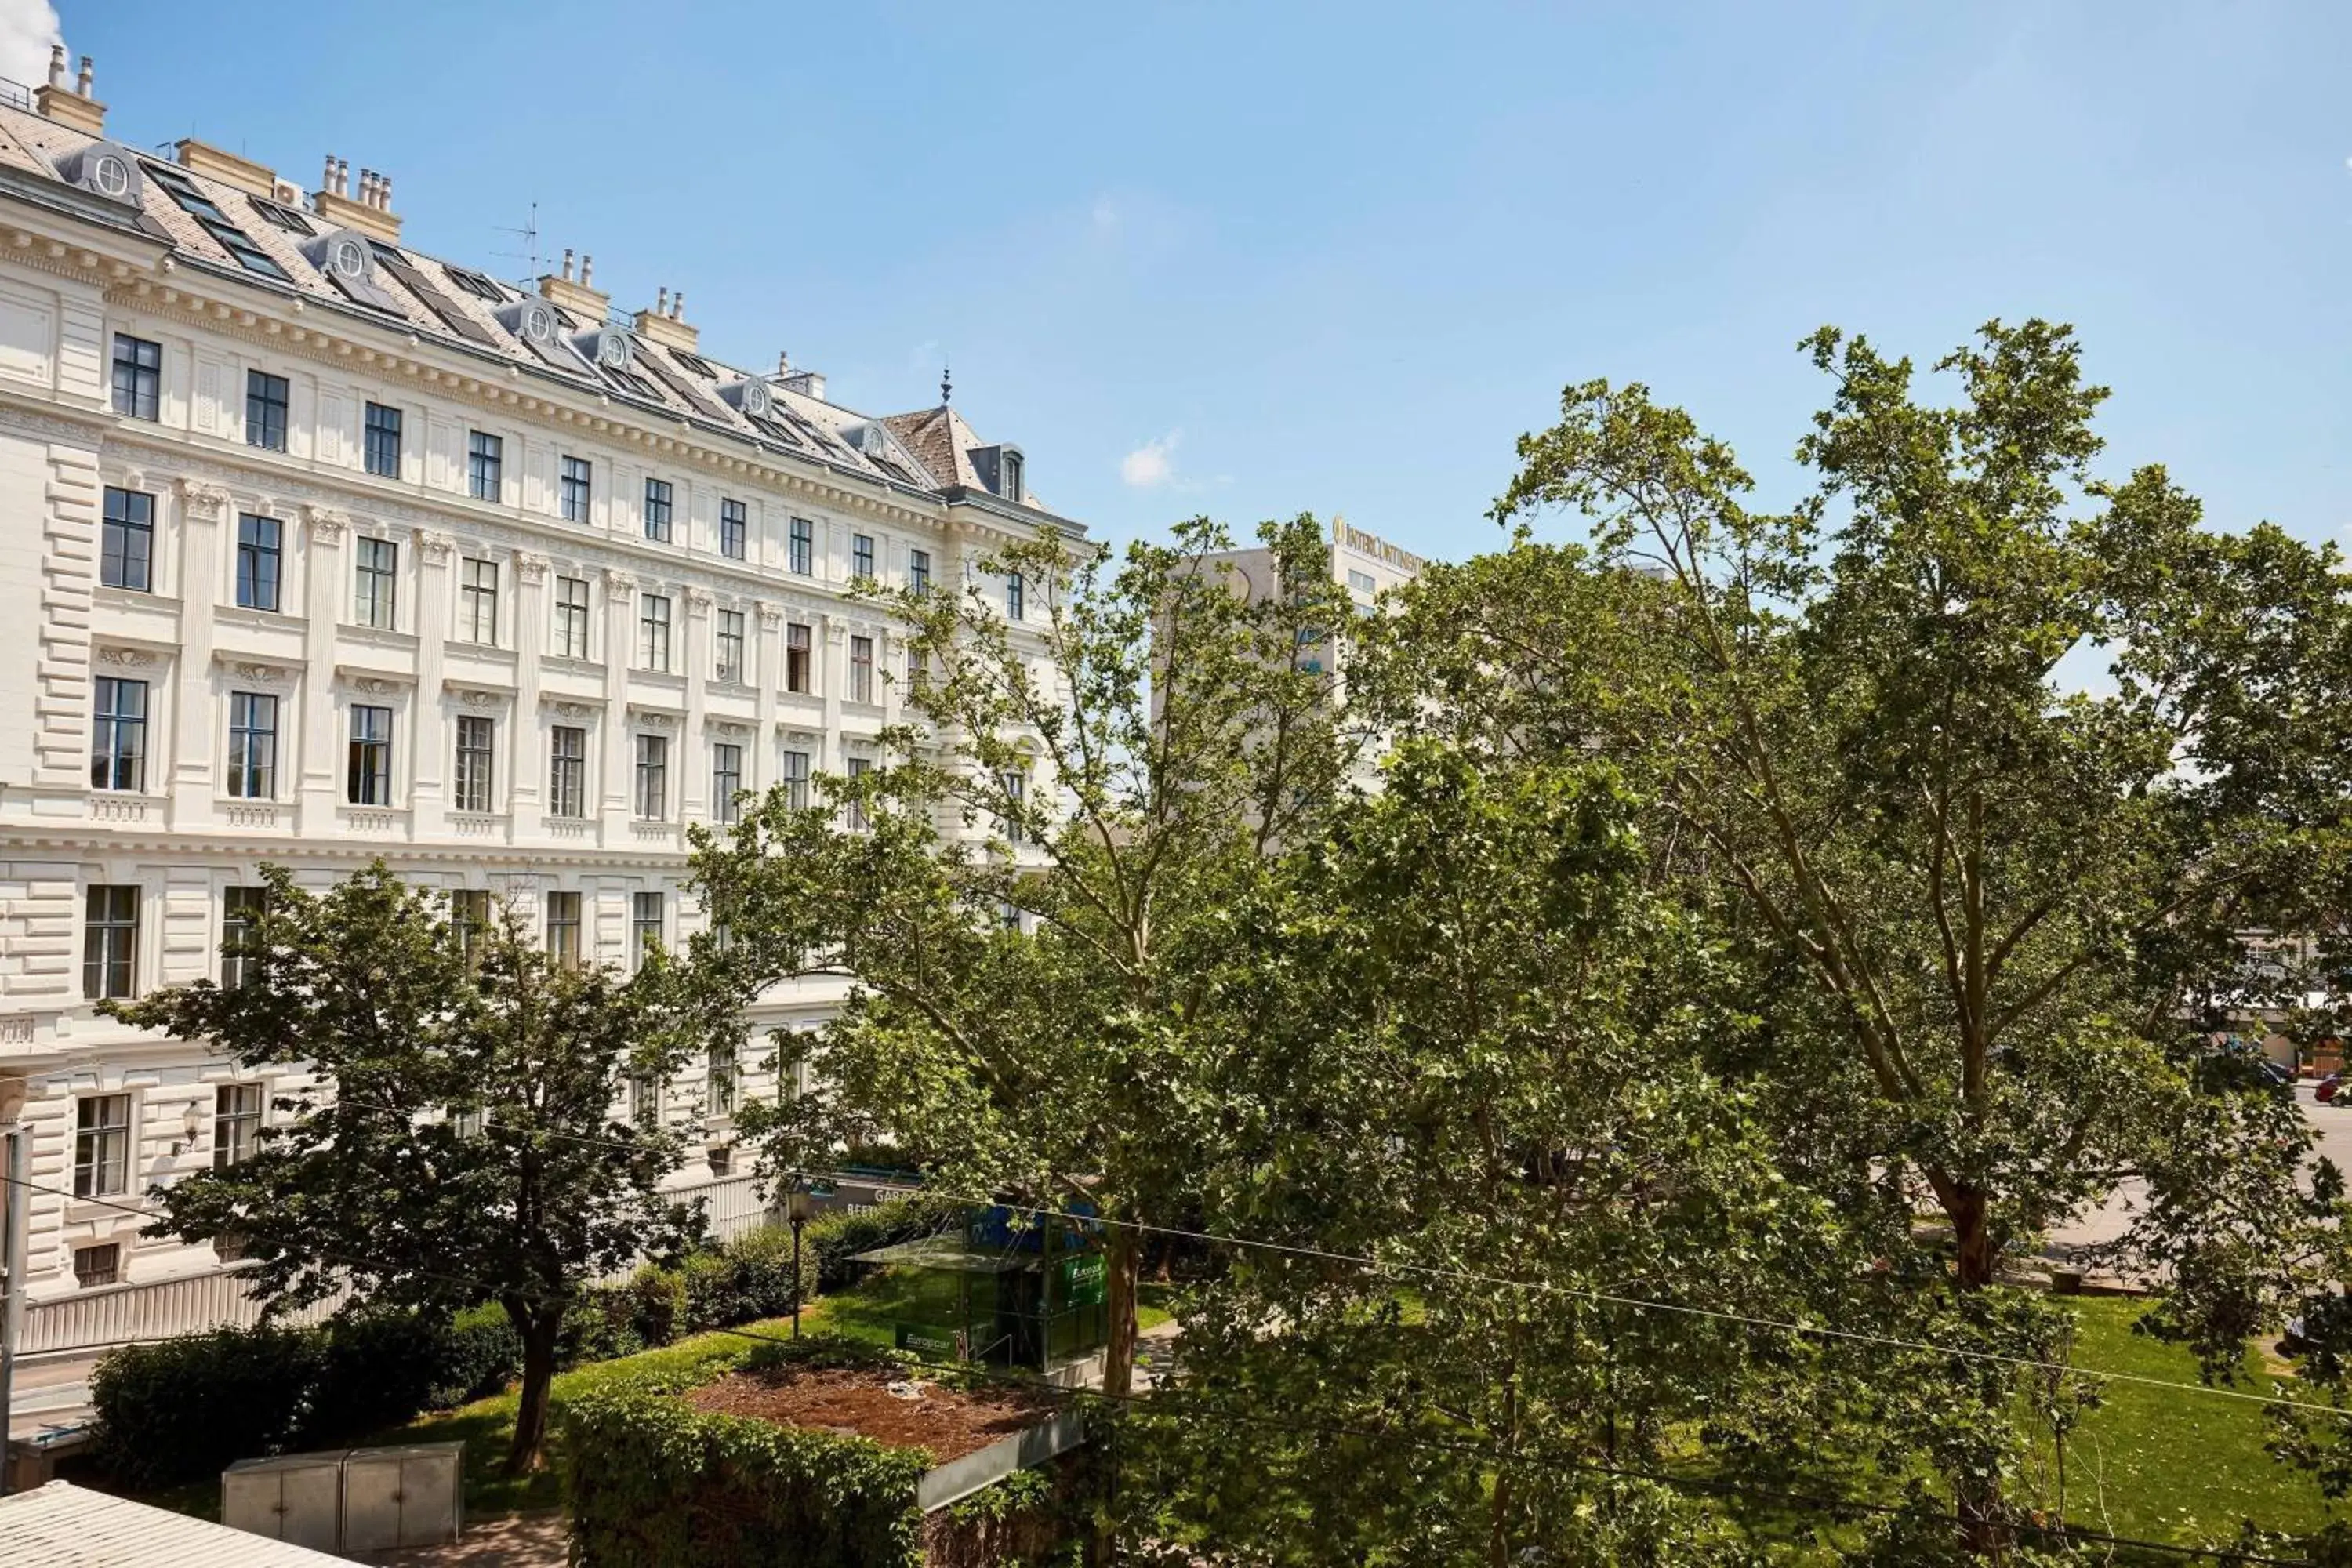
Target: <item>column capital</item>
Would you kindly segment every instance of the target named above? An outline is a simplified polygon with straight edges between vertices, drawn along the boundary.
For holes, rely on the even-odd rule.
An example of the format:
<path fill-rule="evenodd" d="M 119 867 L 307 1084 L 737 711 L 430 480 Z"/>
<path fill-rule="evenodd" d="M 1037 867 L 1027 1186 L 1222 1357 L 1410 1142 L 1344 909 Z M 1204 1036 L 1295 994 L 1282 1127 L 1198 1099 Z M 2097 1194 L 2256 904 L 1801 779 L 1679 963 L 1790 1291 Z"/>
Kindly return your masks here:
<path fill-rule="evenodd" d="M 307 504 L 303 510 L 304 521 L 313 541 L 325 543 L 338 543 L 342 540 L 352 522 L 347 514 L 338 510 Z"/>
<path fill-rule="evenodd" d="M 543 554 L 527 551 L 518 552 L 516 558 L 518 576 L 524 584 L 538 584 L 544 580 L 550 569 L 550 558 Z"/>
<path fill-rule="evenodd" d="M 604 574 L 604 584 L 608 599 L 614 603 L 626 603 L 635 594 L 638 585 L 638 579 L 628 572 L 608 568 Z"/>
<path fill-rule="evenodd" d="M 438 531 L 419 529 L 416 532 L 415 540 L 424 562 L 428 564 L 445 564 L 455 549 L 455 541 L 452 535 Z"/>
<path fill-rule="evenodd" d="M 228 492 L 219 487 L 198 480 L 184 479 L 178 482 L 184 511 L 192 518 L 218 521 L 225 514 L 229 501 Z"/>

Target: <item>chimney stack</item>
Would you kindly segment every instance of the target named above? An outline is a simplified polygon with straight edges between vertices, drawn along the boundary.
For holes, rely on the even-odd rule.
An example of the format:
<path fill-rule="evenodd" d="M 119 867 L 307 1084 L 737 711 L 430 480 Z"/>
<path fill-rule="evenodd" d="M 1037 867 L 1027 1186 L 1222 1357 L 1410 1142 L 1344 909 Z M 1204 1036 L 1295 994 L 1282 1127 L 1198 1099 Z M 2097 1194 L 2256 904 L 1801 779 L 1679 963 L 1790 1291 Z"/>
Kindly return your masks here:
<path fill-rule="evenodd" d="M 651 310 L 640 310 L 634 317 L 635 329 L 641 336 L 671 348 L 692 353 L 698 352 L 698 330 L 682 319 L 683 290 L 674 292 L 666 286 L 659 290 L 656 305 Z"/>
<path fill-rule="evenodd" d="M 582 320 L 583 326 L 593 329 L 605 323 L 610 306 L 609 296 L 593 288 L 593 257 L 581 255 L 575 280 L 572 247 L 566 247 L 563 253 L 560 274 L 542 275 L 538 280 L 538 293 Z"/>
<path fill-rule="evenodd" d="M 273 171 L 248 159 L 190 138 L 184 138 L 173 145 L 178 164 L 191 172 L 229 184 L 249 195 L 275 199 L 279 183 Z"/>
<path fill-rule="evenodd" d="M 398 245 L 402 220 L 391 211 L 389 177 L 371 169 L 362 167 L 355 193 L 351 184 L 351 167 L 347 161 L 329 153 L 320 188 L 312 195 L 312 208 L 329 223 L 357 229 L 378 240 Z"/>
<path fill-rule="evenodd" d="M 94 68 L 91 57 L 82 56 L 76 86 L 70 89 L 66 84 L 66 53 L 61 44 L 52 47 L 48 81 L 35 92 L 36 107 L 42 117 L 95 137 L 104 135 L 105 107 L 93 98 Z"/>

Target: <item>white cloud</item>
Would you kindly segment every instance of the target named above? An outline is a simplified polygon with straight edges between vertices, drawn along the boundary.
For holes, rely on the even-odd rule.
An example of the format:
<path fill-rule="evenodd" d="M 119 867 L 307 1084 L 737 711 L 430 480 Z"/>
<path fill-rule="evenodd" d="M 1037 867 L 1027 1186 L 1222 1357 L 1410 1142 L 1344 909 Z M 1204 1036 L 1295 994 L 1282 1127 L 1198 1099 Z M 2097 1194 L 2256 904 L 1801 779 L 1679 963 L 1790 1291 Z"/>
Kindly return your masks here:
<path fill-rule="evenodd" d="M 1171 430 L 1165 437 L 1147 441 L 1122 458 L 1120 471 L 1123 481 L 1130 487 L 1148 489 L 1167 485 L 1174 479 L 1175 470 L 1172 455 L 1181 438 L 1181 430 Z"/>
<path fill-rule="evenodd" d="M 1106 194 L 1097 197 L 1091 207 L 1090 221 L 1096 232 L 1107 234 L 1117 229 L 1121 223 L 1121 214 L 1118 205 Z"/>
<path fill-rule="evenodd" d="M 58 16 L 47 0 L 0 0 L 0 75 L 34 88 L 47 81 L 50 48 L 61 40 Z"/>

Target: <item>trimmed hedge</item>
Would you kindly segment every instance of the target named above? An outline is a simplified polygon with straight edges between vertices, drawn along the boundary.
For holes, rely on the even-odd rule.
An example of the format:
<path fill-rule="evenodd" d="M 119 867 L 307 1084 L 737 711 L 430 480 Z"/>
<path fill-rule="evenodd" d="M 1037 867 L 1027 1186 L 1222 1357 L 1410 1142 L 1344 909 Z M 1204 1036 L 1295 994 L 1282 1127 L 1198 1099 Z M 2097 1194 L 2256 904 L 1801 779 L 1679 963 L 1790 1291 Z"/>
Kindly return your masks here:
<path fill-rule="evenodd" d="M 718 1247 L 691 1253 L 675 1269 L 646 1264 L 624 1283 L 596 1287 L 567 1316 L 558 1356 L 562 1366 L 614 1359 L 668 1345 L 685 1335 L 790 1314 L 793 1304 L 791 1233 L 786 1226 L 764 1226 Z M 818 1290 L 819 1259 L 804 1240 L 801 1278 L 805 1300 L 814 1300 Z"/>
<path fill-rule="evenodd" d="M 313 1329 L 224 1329 L 114 1350 L 97 1365 L 91 1380 L 97 1455 L 112 1475 L 133 1487 L 158 1488 L 205 1479 L 239 1459 L 339 1444 L 502 1385 L 520 1368 L 520 1342 L 500 1310 L 492 1307 L 445 1322 L 394 1313 L 356 1315 Z"/>
<path fill-rule="evenodd" d="M 898 1365 L 899 1359 L 824 1335 L 789 1344 L 745 1346 L 737 1354 L 698 1357 L 693 1363 L 639 1364 L 568 1392 L 555 1409 L 568 1458 L 566 1489 L 576 1568 L 726 1568 L 786 1563 L 811 1568 L 919 1568 L 924 1561 L 924 1521 L 913 1500 L 929 1458 L 920 1450 L 888 1447 L 867 1438 L 782 1426 L 765 1421 L 697 1411 L 675 1395 L 742 1366 L 789 1362 L 803 1364 Z"/>

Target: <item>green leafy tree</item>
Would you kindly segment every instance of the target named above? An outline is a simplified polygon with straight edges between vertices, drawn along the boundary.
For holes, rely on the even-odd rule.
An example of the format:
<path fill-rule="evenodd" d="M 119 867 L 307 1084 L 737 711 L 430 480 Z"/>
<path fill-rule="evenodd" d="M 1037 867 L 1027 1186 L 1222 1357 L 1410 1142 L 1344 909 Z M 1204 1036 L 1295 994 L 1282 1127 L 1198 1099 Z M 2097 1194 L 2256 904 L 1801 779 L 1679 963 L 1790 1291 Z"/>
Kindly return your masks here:
<path fill-rule="evenodd" d="M 665 1076 L 677 1066 L 677 1040 L 656 972 L 629 981 L 604 968 L 562 966 L 529 941 L 519 917 L 501 908 L 486 924 L 451 917 L 442 893 L 406 886 L 380 863 L 320 894 L 299 889 L 283 868 L 265 868 L 266 910 L 240 941 L 241 983 L 178 986 L 109 1010 L 125 1022 L 208 1043 L 247 1068 L 314 1072 L 317 1089 L 280 1096 L 250 1158 L 155 1191 L 164 1214 L 152 1229 L 193 1243 L 234 1237 L 254 1264 L 249 1286 L 273 1313 L 348 1294 L 351 1309 L 385 1307 L 444 1315 L 486 1300 L 501 1304 L 523 1343 L 523 1376 L 509 1472 L 539 1464 L 560 1325 L 585 1285 L 697 1238 L 701 1216 L 658 1191 L 681 1153 L 658 1130 L 614 1118 L 628 1075 Z"/>
<path fill-rule="evenodd" d="M 1672 1484 L 1695 1436 L 1771 1380 L 1817 1361 L 1809 1341 L 1709 1314 L 1782 1319 L 1804 1294 L 1793 1282 L 1837 1272 L 1833 1226 L 1820 1199 L 1780 1181 L 1745 1098 L 1709 1071 L 1709 1054 L 1754 1025 L 1717 1000 L 1728 992 L 1701 923 L 1647 885 L 1640 810 L 1608 763 L 1568 754 L 1546 764 L 1495 769 L 1456 747 L 1410 740 L 1370 797 L 1349 805 L 1233 910 L 1244 936 L 1214 1020 L 1231 1037 L 1215 1089 L 1236 1125 L 1211 1156 L 1212 1226 L 1277 1246 L 1240 1247 L 1187 1311 L 1182 1379 L 1129 1415 L 1122 1449 L 1144 1455 L 1127 1490 L 1144 1516 L 1135 1529 L 1191 1554 L 1271 1563 L 1695 1563 L 1741 1559 L 1741 1543 L 1713 1500 Z"/>
<path fill-rule="evenodd" d="M 2100 388 L 2087 384 L 2066 329 L 1995 324 L 1934 366 L 1957 400 L 1924 398 L 1910 363 L 1826 329 L 1806 345 L 1834 390 L 1797 451 L 1815 486 L 1787 512 L 1759 511 L 1735 454 L 1639 385 L 1569 387 L 1557 426 L 1520 441 L 1521 470 L 1496 510 L 1505 521 L 1562 507 L 1591 521 L 1591 549 L 1538 545 L 1523 524 L 1510 551 L 1427 576 L 1368 661 L 1363 682 L 1402 725 L 1441 732 L 1496 759 L 1583 752 L 1613 760 L 1653 811 L 1654 874 L 1733 937 L 1763 1026 L 1732 1071 L 1767 1098 L 1785 1173 L 1832 1201 L 1889 1270 L 1921 1286 L 1895 1300 L 1909 1327 L 2028 1355 L 2053 1329 L 1983 1300 L 2006 1251 L 2138 1174 L 2166 1194 L 2162 1220 L 2134 1237 L 2142 1259 L 2200 1268 L 2212 1287 L 2167 1325 L 2225 1364 L 2248 1322 L 2284 1300 L 2282 1260 L 2232 1246 L 2236 1215 L 2290 1205 L 2305 1131 L 2291 1106 L 2208 1060 L 2206 1005 L 2235 984 L 2242 928 L 2294 920 L 2342 839 L 2346 764 L 2327 711 L 2343 712 L 2345 596 L 2335 557 L 2266 528 L 2220 533 L 2158 467 L 2112 483 L 2092 474 Z M 1999 1542 L 2018 1447 L 2001 1436 L 2011 1381 L 1971 1377 L 1969 1398 L 1910 1403 L 1880 1424 L 1937 1457 L 1979 1547 Z M 2081 689 L 2069 658 L 2109 666 L 2112 689 Z M 2230 1158 L 2245 1138 L 2290 1152 L 2278 1161 Z M 1923 1205 L 1944 1222 L 1941 1240 L 1912 1226 Z"/>
<path fill-rule="evenodd" d="M 1121 561 L 1057 538 L 1024 542 L 979 560 L 964 590 L 879 595 L 904 624 L 920 676 L 903 693 L 911 721 L 889 736 L 890 758 L 858 780 L 831 779 L 807 805 L 774 790 L 724 839 L 698 835 L 694 871 L 720 937 L 697 941 L 694 967 L 714 1034 L 739 1029 L 743 1006 L 777 982 L 814 972 L 855 980 L 844 1014 L 818 1037 L 777 1036 L 779 1068 L 821 1080 L 824 1092 L 746 1109 L 773 1169 L 824 1168 L 841 1149 L 882 1139 L 923 1153 L 948 1191 L 1013 1194 L 1035 1205 L 1082 1205 L 1125 1222 L 1165 1222 L 1187 1213 L 1202 1147 L 1220 1136 L 1197 1027 L 1233 938 L 1224 906 L 1258 877 L 1273 847 L 1304 835 L 1333 799 L 1345 757 L 1318 654 L 1346 614 L 1314 522 L 1304 519 L 1264 530 L 1255 587 L 1221 556 L 1232 541 L 1204 519 L 1181 527 L 1173 546 L 1133 545 Z M 1134 1358 L 1139 1252 L 1132 1228 L 1109 1231 L 1108 1389 L 1127 1393 Z M 1009 624 L 990 585 L 1017 572 L 1028 584 L 1027 619 Z"/>

